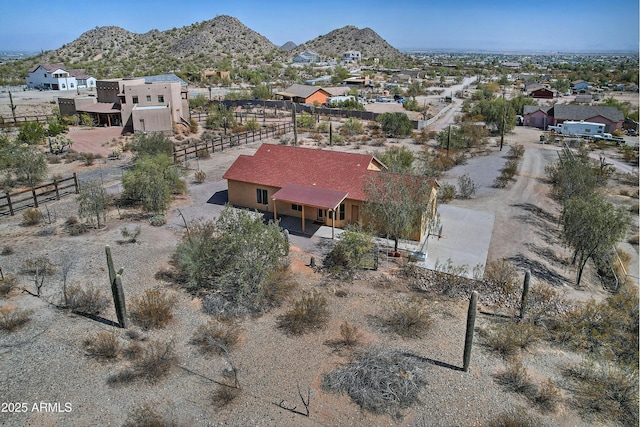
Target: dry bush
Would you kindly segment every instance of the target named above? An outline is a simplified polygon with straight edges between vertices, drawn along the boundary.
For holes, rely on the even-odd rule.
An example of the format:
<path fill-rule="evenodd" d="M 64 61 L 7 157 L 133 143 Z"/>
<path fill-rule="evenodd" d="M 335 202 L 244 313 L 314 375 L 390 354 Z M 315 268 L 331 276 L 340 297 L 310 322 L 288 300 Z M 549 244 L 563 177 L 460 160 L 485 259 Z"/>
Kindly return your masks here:
<path fill-rule="evenodd" d="M 4 298 L 5 297 L 14 289 L 17 282 L 17 278 L 8 276 L 3 276 L 0 280 L 0 298 Z"/>
<path fill-rule="evenodd" d="M 640 239 L 640 235 L 636 234 L 635 234 L 631 236 L 627 239 L 627 241 L 628 243 L 634 245 L 639 245 Z"/>
<path fill-rule="evenodd" d="M 13 254 L 15 252 L 13 248 L 14 247 L 8 246 L 10 245 L 7 245 L 3 246 L 0 252 L 0 256 L 1 255 L 5 256 Z"/>
<path fill-rule="evenodd" d="M 517 159 L 521 158 L 524 154 L 525 153 L 525 149 L 523 145 L 519 144 L 515 144 L 510 147 L 510 148 L 508 152 L 508 157 L 510 158 Z"/>
<path fill-rule="evenodd" d="M 98 314 L 104 310 L 109 304 L 109 298 L 100 290 L 92 286 L 85 288 L 78 285 L 70 285 L 66 290 L 66 308 L 79 313 L 94 315 Z"/>
<path fill-rule="evenodd" d="M 125 227 L 121 228 L 120 231 L 121 235 L 124 240 L 120 242 L 123 243 L 136 243 L 138 238 L 142 231 L 140 226 L 139 225 L 130 230 L 129 228 Z"/>
<path fill-rule="evenodd" d="M 477 188 L 475 183 L 470 177 L 468 173 L 466 173 L 458 178 L 457 197 L 464 199 L 468 199 L 475 195 Z"/>
<path fill-rule="evenodd" d="M 233 402 L 240 394 L 241 390 L 239 388 L 222 385 L 218 385 L 211 395 L 211 400 L 214 406 L 218 408 L 222 408 Z"/>
<path fill-rule="evenodd" d="M 31 310 L 20 309 L 13 306 L 7 305 L 0 307 L 0 330 L 11 332 L 24 325 L 30 320 L 33 313 Z"/>
<path fill-rule="evenodd" d="M 513 296 L 518 289 L 518 272 L 516 266 L 505 258 L 498 259 L 488 262 L 484 271 L 484 279 L 496 286 L 501 294 L 507 297 Z"/>
<path fill-rule="evenodd" d="M 520 358 L 514 358 L 508 362 L 505 369 L 495 375 L 496 382 L 501 385 L 506 389 L 510 391 L 525 395 L 530 398 L 534 397 L 536 392 L 536 387 L 532 382 L 526 368 L 524 367 Z"/>
<path fill-rule="evenodd" d="M 509 322 L 501 322 L 485 330 L 481 330 L 480 334 L 483 339 L 483 344 L 491 350 L 499 354 L 504 358 L 510 358 L 517 355 L 520 350 L 525 350 L 537 342 L 542 338 L 542 332 L 539 326 L 532 323 L 524 322 L 517 323 Z"/>
<path fill-rule="evenodd" d="M 191 339 L 190 343 L 198 346 L 201 352 L 205 354 L 209 354 L 213 353 L 221 355 L 228 352 L 232 349 L 239 343 L 242 331 L 237 325 L 230 323 L 225 323 L 214 320 L 210 320 L 207 324 L 200 325 Z"/>
<path fill-rule="evenodd" d="M 173 318 L 173 309 L 176 303 L 176 297 L 167 293 L 166 291 L 157 289 L 148 289 L 142 296 L 133 298 L 130 307 L 130 316 L 132 320 L 144 329 L 159 328 L 165 327 Z"/>
<path fill-rule="evenodd" d="M 405 338 L 418 338 L 423 336 L 431 327 L 433 322 L 429 311 L 425 304 L 424 299 L 416 297 L 410 299 L 394 302 L 388 314 L 385 318 L 385 324 L 391 331 Z"/>
<path fill-rule="evenodd" d="M 629 207 L 629 212 L 636 215 L 640 212 L 640 205 L 639 203 L 635 203 Z"/>
<path fill-rule="evenodd" d="M 543 413 L 551 413 L 555 411 L 561 399 L 561 395 L 559 389 L 555 385 L 552 379 L 548 378 L 538 389 L 533 398 L 534 402 Z"/>
<path fill-rule="evenodd" d="M 623 367 L 613 362 L 602 361 L 604 362 L 587 361 L 577 365 L 573 366 L 565 370 L 564 374 L 571 383 L 571 390 L 574 396 L 574 406 L 578 408 L 583 415 L 604 422 L 617 421 L 622 425 L 638 426 L 639 422 L 638 391 L 638 372 L 637 367 Z"/>
<path fill-rule="evenodd" d="M 292 334 L 302 334 L 314 329 L 320 329 L 325 325 L 328 319 L 329 315 L 326 298 L 317 292 L 312 292 L 309 296 L 304 296 L 299 300 L 294 302 L 293 308 L 292 308 L 278 318 L 278 327 L 283 329 Z"/>
<path fill-rule="evenodd" d="M 275 268 L 268 278 L 264 288 L 266 302 L 269 307 L 278 307 L 293 291 L 297 287 L 297 283 L 290 269 L 285 266 L 280 266 Z"/>
<path fill-rule="evenodd" d="M 138 377 L 143 378 L 150 382 L 154 382 L 168 375 L 173 367 L 178 364 L 178 359 L 175 353 L 173 342 L 150 341 L 145 347 L 143 351 L 134 363 L 135 371 Z"/>
<path fill-rule="evenodd" d="M 206 174 L 204 171 L 200 170 L 196 170 L 194 173 L 194 181 L 197 183 L 202 183 L 204 182 L 206 178 Z"/>
<path fill-rule="evenodd" d="M 87 224 L 80 222 L 76 216 L 71 216 L 66 219 L 65 224 L 65 228 L 70 235 L 75 236 L 83 234 L 87 232 L 89 228 Z"/>
<path fill-rule="evenodd" d="M 418 396 L 421 390 L 427 383 L 423 365 L 418 358 L 412 356 L 403 350 L 392 350 L 380 348 L 374 348 L 357 355 L 350 363 L 331 372 L 323 377 L 321 385 L 322 389 L 328 392 L 348 394 L 354 401 L 364 409 L 377 414 L 387 413 L 397 416 L 400 410 L 406 408 L 419 402 Z"/>
<path fill-rule="evenodd" d="M 86 338 L 83 343 L 85 349 L 88 355 L 100 359 L 115 359 L 119 355 L 121 348 L 118 338 L 112 332 L 101 332 L 90 338 Z"/>
<path fill-rule="evenodd" d="M 125 422 L 121 427 L 170 427 L 176 425 L 165 420 L 164 417 L 156 412 L 151 404 L 146 403 L 141 406 L 133 408 L 129 413 Z"/>
<path fill-rule="evenodd" d="M 29 226 L 37 225 L 41 223 L 44 217 L 42 213 L 39 209 L 33 208 L 28 208 L 22 213 L 23 224 Z"/>
<path fill-rule="evenodd" d="M 144 346 L 138 341 L 131 341 L 128 346 L 121 350 L 124 357 L 128 360 L 135 360 L 141 357 L 144 351 Z"/>
<path fill-rule="evenodd" d="M 438 191 L 438 202 L 446 204 L 455 198 L 456 191 L 456 187 L 454 185 L 447 183 L 442 183 Z"/>
<path fill-rule="evenodd" d="M 349 323 L 345 321 L 340 325 L 340 329 L 341 341 L 345 347 L 352 347 L 358 344 L 362 337 L 360 332 L 357 326 Z"/>

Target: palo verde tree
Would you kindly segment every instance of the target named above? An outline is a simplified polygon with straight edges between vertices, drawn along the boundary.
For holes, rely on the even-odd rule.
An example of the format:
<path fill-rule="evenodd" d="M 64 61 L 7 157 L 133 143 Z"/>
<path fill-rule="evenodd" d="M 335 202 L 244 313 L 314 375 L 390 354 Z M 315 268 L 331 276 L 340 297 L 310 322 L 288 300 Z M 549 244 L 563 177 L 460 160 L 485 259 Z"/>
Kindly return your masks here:
<path fill-rule="evenodd" d="M 431 192 L 434 184 L 431 180 L 420 177 L 386 172 L 373 174 L 365 186 L 366 201 L 363 208 L 363 215 L 372 229 L 377 233 L 391 237 L 394 241 L 394 252 L 397 253 L 399 240 L 411 238 L 424 224 L 425 215 L 431 211 Z"/>
<path fill-rule="evenodd" d="M 382 130 L 386 133 L 392 136 L 410 136 L 413 132 L 413 126 L 409 118 L 405 113 L 399 112 L 387 112 L 376 117 L 376 121 L 381 124 Z"/>
<path fill-rule="evenodd" d="M 108 196 L 106 191 L 102 184 L 97 180 L 90 180 L 85 182 L 81 185 L 78 197 L 78 214 L 80 218 L 83 218 L 94 224 L 99 228 L 106 223 L 106 214 L 108 202 Z"/>
<path fill-rule="evenodd" d="M 180 273 L 184 277 L 187 287 L 194 290 L 208 290 L 219 294 L 229 302 L 247 307 L 255 311 L 262 309 L 268 301 L 270 292 L 270 277 L 277 269 L 283 267 L 285 258 L 289 250 L 289 242 L 278 225 L 272 222 L 265 225 L 261 215 L 244 210 L 239 210 L 227 205 L 216 221 L 196 221 L 187 226 L 187 232 L 182 242 L 178 245 L 175 256 L 176 264 Z"/>
<path fill-rule="evenodd" d="M 166 136 L 160 132 L 147 134 L 139 133 L 134 134 L 130 147 L 131 151 L 134 153 L 136 157 L 141 157 L 146 155 L 150 156 L 154 156 L 158 154 L 173 155 L 173 142 Z"/>
<path fill-rule="evenodd" d="M 384 152 L 376 154 L 376 157 L 386 166 L 389 172 L 408 174 L 412 173 L 413 167 L 413 163 L 415 159 L 413 152 L 404 146 L 396 147 L 387 148 Z"/>
<path fill-rule="evenodd" d="M 577 274 L 576 285 L 580 284 L 584 268 L 589 260 L 596 256 L 612 249 L 625 235 L 628 223 L 627 213 L 622 207 L 617 208 L 612 204 L 608 202 L 600 195 L 594 193 L 581 197 L 573 197 L 565 202 L 561 218 L 562 230 L 562 238 L 565 244 L 573 249 L 572 264 L 577 265 Z"/>

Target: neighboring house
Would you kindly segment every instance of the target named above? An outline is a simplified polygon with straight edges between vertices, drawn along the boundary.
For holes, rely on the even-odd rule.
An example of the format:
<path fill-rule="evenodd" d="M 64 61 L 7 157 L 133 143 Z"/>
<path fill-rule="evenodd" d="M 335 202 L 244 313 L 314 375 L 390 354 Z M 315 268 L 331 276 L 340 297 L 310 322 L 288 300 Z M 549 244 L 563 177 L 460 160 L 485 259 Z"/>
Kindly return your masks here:
<path fill-rule="evenodd" d="M 525 126 L 530 126 L 545 129 L 550 125 L 557 125 L 565 121 L 582 121 L 605 124 L 605 132 L 610 133 L 622 127 L 622 123 L 624 119 L 623 113 L 615 107 L 609 106 L 600 106 L 569 104 L 556 104 L 550 107 L 538 106 L 524 106 L 523 119 Z"/>
<path fill-rule="evenodd" d="M 78 82 L 71 72 L 65 68 L 65 65 L 61 63 L 55 64 L 43 64 L 37 65 L 28 70 L 28 75 L 26 78 L 26 84 L 28 88 L 34 89 L 57 90 L 77 90 L 78 86 Z"/>
<path fill-rule="evenodd" d="M 342 83 L 348 86 L 350 86 L 365 87 L 370 85 L 370 77 L 367 75 L 363 76 L 353 76 L 348 78 L 344 80 L 343 81 Z"/>
<path fill-rule="evenodd" d="M 361 51 L 350 50 L 345 52 L 344 52 L 342 57 L 343 61 L 348 62 L 357 62 L 361 60 Z"/>
<path fill-rule="evenodd" d="M 576 95 L 574 102 L 578 104 L 589 104 L 593 103 L 594 99 L 594 97 L 590 94 L 579 94 L 581 95 Z"/>
<path fill-rule="evenodd" d="M 527 95 L 533 98 L 542 99 L 553 99 L 554 95 L 554 92 L 543 85 L 536 83 L 529 83 L 525 85 L 525 91 Z"/>
<path fill-rule="evenodd" d="M 228 71 L 216 70 L 217 69 L 211 70 L 206 69 L 202 71 L 201 76 L 202 80 L 205 80 L 210 77 L 216 77 L 220 79 L 230 79 L 230 72 Z"/>
<path fill-rule="evenodd" d="M 317 104 L 321 105 L 326 103 L 327 99 L 332 95 L 321 87 L 317 86 L 297 84 L 293 84 L 293 85 L 280 92 L 276 92 L 274 95 L 276 99 L 288 100 L 297 103 Z"/>
<path fill-rule="evenodd" d="M 222 177 L 228 181 L 228 202 L 234 205 L 273 213 L 275 219 L 280 215 L 288 215 L 334 227 L 342 228 L 348 224 L 363 223 L 362 210 L 366 199 L 365 184 L 387 167 L 373 155 L 269 144 L 262 144 L 253 156 L 240 155 Z M 413 240 L 421 240 L 425 233 L 427 220 L 435 211 L 437 183 L 433 183 L 431 194 L 423 195 L 432 210 L 424 215 L 421 223 L 412 237 Z M 302 220 L 302 230 L 306 229 Z"/>
<path fill-rule="evenodd" d="M 307 85 L 320 85 L 328 83 L 330 84 L 332 79 L 332 76 L 328 75 L 324 76 L 323 76 L 313 79 L 306 80 L 303 82 Z"/>
<path fill-rule="evenodd" d="M 312 51 L 304 51 L 294 57 L 293 60 L 294 63 L 316 63 L 321 62 L 321 58 L 320 55 Z"/>
<path fill-rule="evenodd" d="M 91 89 L 95 89 L 97 81 L 97 79 L 88 75 L 82 70 L 73 69 L 75 70 L 69 70 L 69 72 L 72 76 L 76 78 L 77 84 L 77 88 L 81 89 L 86 88 Z"/>
<path fill-rule="evenodd" d="M 571 89 L 573 93 L 578 93 L 582 90 L 584 94 L 589 88 L 589 83 L 583 80 L 575 80 L 577 81 L 572 81 L 570 84 Z"/>
<path fill-rule="evenodd" d="M 127 79 L 100 80 L 96 84 L 96 97 L 90 96 L 82 96 L 70 98 L 58 98 L 61 115 L 89 114 L 98 125 L 113 126 L 123 126 L 125 131 L 142 132 L 171 132 L 174 124 L 179 123 L 188 124 L 189 111 L 188 106 L 188 94 L 185 82 L 174 75 L 170 74 Z"/>

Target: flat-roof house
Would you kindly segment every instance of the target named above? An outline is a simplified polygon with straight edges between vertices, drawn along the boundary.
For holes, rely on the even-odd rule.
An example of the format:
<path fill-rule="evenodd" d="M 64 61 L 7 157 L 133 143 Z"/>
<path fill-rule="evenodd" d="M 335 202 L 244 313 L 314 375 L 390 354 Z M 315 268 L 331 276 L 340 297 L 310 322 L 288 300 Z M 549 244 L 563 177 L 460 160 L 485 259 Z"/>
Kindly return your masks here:
<path fill-rule="evenodd" d="M 83 96 L 68 98 L 59 98 L 58 102 L 61 115 L 89 114 L 98 125 L 115 126 L 122 126 L 126 130 L 136 132 L 171 132 L 175 123 L 183 123 L 188 124 L 188 93 L 185 82 L 174 75 L 170 74 L 127 79 L 99 80 L 96 84 L 96 97 Z"/>
<path fill-rule="evenodd" d="M 342 57 L 343 61 L 348 62 L 356 62 L 361 60 L 361 52 L 359 51 L 354 50 L 351 50 L 344 52 Z"/>
<path fill-rule="evenodd" d="M 297 103 L 305 103 L 322 105 L 326 103 L 327 99 L 331 94 L 322 88 L 318 86 L 297 84 L 293 84 L 283 91 L 277 92 L 274 95 L 276 99 L 287 100 Z"/>
<path fill-rule="evenodd" d="M 228 202 L 234 205 L 273 213 L 276 219 L 280 214 L 302 218 L 302 230 L 304 233 L 304 220 L 309 220 L 340 228 L 347 225 L 362 222 L 362 208 L 366 199 L 365 184 L 387 167 L 371 154 L 351 153 L 263 143 L 253 156 L 240 155 L 222 177 L 228 181 Z M 437 183 L 433 182 L 431 194 L 422 195 L 433 210 L 428 215 L 434 214 L 437 189 Z M 424 235 L 427 221 L 423 221 L 412 236 L 413 240 L 420 240 Z"/>

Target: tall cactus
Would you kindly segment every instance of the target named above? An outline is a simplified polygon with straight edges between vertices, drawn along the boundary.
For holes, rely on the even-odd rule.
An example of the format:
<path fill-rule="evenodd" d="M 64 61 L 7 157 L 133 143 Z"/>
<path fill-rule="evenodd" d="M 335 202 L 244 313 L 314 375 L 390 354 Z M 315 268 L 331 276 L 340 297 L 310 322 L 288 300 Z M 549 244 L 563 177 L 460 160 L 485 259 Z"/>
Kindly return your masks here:
<path fill-rule="evenodd" d="M 117 319 L 120 327 L 127 329 L 126 311 L 125 298 L 123 290 L 121 276 L 124 269 L 120 268 L 116 273 L 113 263 L 110 246 L 106 245 L 105 249 L 108 267 L 109 277 Z"/>
<path fill-rule="evenodd" d="M 292 103 L 292 119 L 293 123 L 294 139 L 293 145 L 296 146 L 298 145 L 297 123 L 296 116 L 296 107 L 295 103 Z"/>
<path fill-rule="evenodd" d="M 531 275 L 530 271 L 526 271 L 524 279 L 520 310 L 520 319 L 524 319 L 527 304 L 527 300 L 530 287 L 530 281 Z"/>
<path fill-rule="evenodd" d="M 465 340 L 463 360 L 463 368 L 464 372 L 467 372 L 469 367 L 470 362 L 474 331 L 476 315 L 476 310 L 478 295 L 477 291 L 473 291 L 470 299 L 468 311 L 467 320 Z"/>
<path fill-rule="evenodd" d="M 333 138 L 333 134 L 332 123 L 330 120 L 329 125 L 329 145 L 332 146 Z"/>

